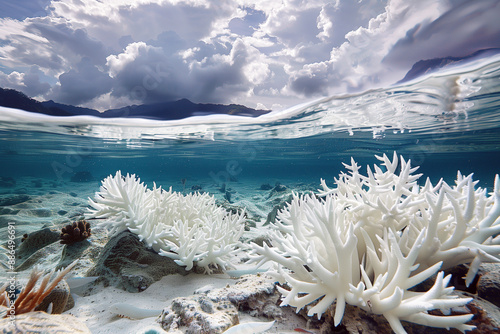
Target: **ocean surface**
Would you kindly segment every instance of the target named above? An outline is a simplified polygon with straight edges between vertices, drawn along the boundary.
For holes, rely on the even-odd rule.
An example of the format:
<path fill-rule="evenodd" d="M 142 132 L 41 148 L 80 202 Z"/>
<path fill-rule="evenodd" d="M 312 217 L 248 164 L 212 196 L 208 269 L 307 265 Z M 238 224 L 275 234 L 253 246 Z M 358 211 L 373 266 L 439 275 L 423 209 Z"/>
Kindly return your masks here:
<path fill-rule="evenodd" d="M 78 172 L 89 172 L 96 181 L 121 169 L 123 173 L 135 173 L 146 181 L 165 181 L 177 191 L 196 184 L 213 185 L 275 184 L 304 183 L 319 185 L 320 177 L 331 181 L 343 169 L 342 162 L 349 162 L 352 156 L 360 165 L 376 163 L 375 154 L 396 152 L 420 167 L 420 172 L 435 181 L 442 177 L 451 183 L 459 170 L 464 174 L 474 173 L 481 186 L 491 187 L 495 173 L 500 173 L 500 57 L 495 55 L 460 66 L 425 75 L 406 83 L 356 94 L 330 97 L 310 102 L 282 111 L 274 112 L 255 118 L 232 116 L 204 116 L 172 121 L 159 121 L 121 118 L 110 120 L 87 116 L 57 117 L 35 114 L 0 107 L 0 177 L 31 177 L 66 183 Z"/>

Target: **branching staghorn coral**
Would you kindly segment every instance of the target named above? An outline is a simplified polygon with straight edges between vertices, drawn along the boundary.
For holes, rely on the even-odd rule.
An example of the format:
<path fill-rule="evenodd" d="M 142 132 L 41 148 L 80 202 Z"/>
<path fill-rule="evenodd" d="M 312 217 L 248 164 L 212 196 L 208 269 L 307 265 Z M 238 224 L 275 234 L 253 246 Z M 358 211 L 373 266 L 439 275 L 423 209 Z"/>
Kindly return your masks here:
<path fill-rule="evenodd" d="M 225 270 L 230 264 L 228 260 L 233 253 L 244 230 L 245 212 L 233 214 L 216 205 L 212 195 L 196 193 L 184 195 L 177 192 L 173 192 L 171 188 L 167 191 L 154 184 L 153 189 L 149 189 L 134 174 L 123 176 L 119 170 L 114 177 L 110 176 L 103 180 L 100 189 L 93 200 L 88 199 L 92 208 L 86 216 L 90 218 L 107 218 L 101 225 L 110 229 L 110 234 L 116 234 L 127 229 L 134 233 L 149 247 L 163 255 L 173 259 L 188 270 L 192 269 L 195 262 L 207 272 L 211 272 L 213 266 L 217 265 Z"/>
<path fill-rule="evenodd" d="M 271 234 L 272 247 L 252 244 L 255 254 L 252 261 L 261 264 L 271 261 L 278 266 L 274 274 L 281 282 L 286 282 L 291 290 L 278 287 L 284 298 L 281 305 L 290 305 L 300 309 L 309 305 L 308 314 L 321 316 L 335 301 L 334 321 L 337 326 L 341 321 L 346 303 L 357 306 L 369 312 L 383 315 L 396 333 L 405 333 L 401 320 L 434 327 L 449 328 L 453 327 L 465 332 L 474 327 L 466 324 L 473 315 L 448 315 L 451 309 L 468 303 L 471 298 L 459 298 L 452 294 L 454 287 L 447 287 L 451 277 L 439 272 L 432 288 L 425 292 L 416 292 L 408 290 L 443 269 L 464 263 L 470 263 L 466 281 L 468 285 L 472 281 L 481 262 L 500 262 L 500 252 L 500 181 L 497 174 L 493 193 L 488 197 L 485 189 L 475 189 L 476 182 L 472 181 L 472 175 L 465 177 L 458 173 L 456 184 L 451 187 L 442 180 L 434 187 L 428 179 L 422 188 L 417 183 L 420 174 L 414 175 L 416 169 L 395 154 L 392 161 L 386 156 L 378 157 L 384 167 L 374 166 L 374 172 L 368 166 L 367 175 L 360 174 L 358 165 L 352 160 L 351 165 L 344 165 L 350 172 L 341 174 L 335 181 L 336 187 L 332 189 L 321 179 L 322 189 L 318 197 L 307 195 L 299 197 L 295 194 L 291 203 L 279 213 L 276 228 Z M 443 316 L 428 314 L 433 309 L 442 310 Z"/>
<path fill-rule="evenodd" d="M 0 305 L 13 309 L 9 313 L 11 316 L 13 311 L 17 315 L 34 311 L 36 307 L 42 303 L 42 302 L 59 283 L 70 270 L 77 264 L 78 260 L 75 260 L 63 270 L 61 270 L 55 273 L 55 269 L 46 274 L 42 269 L 42 271 L 35 267 L 32 271 L 29 279 L 25 286 L 15 300 L 12 308 L 11 301 L 6 291 L 8 284 L 4 285 L 0 290 Z M 40 284 L 37 288 L 36 286 L 40 279 Z"/>

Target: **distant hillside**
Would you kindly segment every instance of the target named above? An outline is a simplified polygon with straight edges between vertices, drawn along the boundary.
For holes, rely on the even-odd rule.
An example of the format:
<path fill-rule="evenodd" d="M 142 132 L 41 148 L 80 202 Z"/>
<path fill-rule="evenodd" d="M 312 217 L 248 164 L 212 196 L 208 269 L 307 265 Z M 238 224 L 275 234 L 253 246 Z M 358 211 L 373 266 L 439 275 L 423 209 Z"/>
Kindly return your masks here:
<path fill-rule="evenodd" d="M 136 117 L 169 120 L 186 118 L 192 116 L 216 114 L 223 114 L 255 117 L 269 112 L 269 110 L 257 110 L 240 105 L 234 104 L 227 105 L 217 104 L 208 104 L 194 103 L 186 99 L 181 100 L 147 105 L 133 105 L 118 109 L 106 110 L 100 117 Z"/>
<path fill-rule="evenodd" d="M 477 51 L 467 56 L 463 57 L 452 57 L 436 58 L 425 60 L 421 60 L 415 63 L 402 80 L 398 81 L 398 83 L 406 82 L 414 79 L 422 75 L 434 72 L 442 68 L 449 66 L 474 60 L 495 54 L 500 53 L 500 49 L 496 48 L 491 48 Z"/>
<path fill-rule="evenodd" d="M 93 109 L 80 107 L 69 105 L 57 103 L 51 100 L 42 102 L 41 103 L 44 107 L 55 112 L 65 113 L 62 116 L 86 115 L 97 116 L 99 117 L 101 113 L 98 111 Z"/>
<path fill-rule="evenodd" d="M 56 116 L 69 116 L 72 115 L 62 109 L 56 108 L 49 108 L 43 105 L 42 103 L 30 98 L 21 92 L 11 89 L 6 89 L 0 88 L 0 106 L 21 109 L 27 111 L 39 113 Z"/>
<path fill-rule="evenodd" d="M 270 112 L 270 110 L 258 110 L 235 104 L 226 105 L 218 104 L 206 104 L 194 103 L 186 99 L 175 101 L 145 105 L 134 105 L 122 108 L 108 110 L 102 113 L 96 110 L 58 103 L 51 101 L 39 102 L 16 90 L 0 88 L 0 106 L 20 109 L 32 112 L 55 116 L 65 116 L 88 115 L 106 118 L 121 117 L 144 118 L 162 120 L 169 120 L 180 119 L 193 116 L 216 114 L 238 115 L 243 116 L 256 117 Z"/>

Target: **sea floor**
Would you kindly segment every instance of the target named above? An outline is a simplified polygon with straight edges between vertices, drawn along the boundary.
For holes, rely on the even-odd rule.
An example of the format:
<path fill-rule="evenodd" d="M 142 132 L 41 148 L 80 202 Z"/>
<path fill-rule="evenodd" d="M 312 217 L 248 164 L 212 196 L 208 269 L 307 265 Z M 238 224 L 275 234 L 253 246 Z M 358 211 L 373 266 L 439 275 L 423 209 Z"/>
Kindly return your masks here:
<path fill-rule="evenodd" d="M 138 320 L 122 318 L 109 311 L 109 306 L 115 303 L 128 303 L 144 309 L 162 309 L 169 306 L 173 298 L 191 296 L 199 287 L 209 286 L 214 289 L 234 284 L 237 280 L 226 274 L 205 275 L 190 273 L 185 277 L 178 274 L 166 276 L 151 285 L 143 292 L 133 293 L 111 286 L 105 287 L 100 284 L 79 288 L 72 292 L 76 305 L 67 312 L 84 321 L 92 333 L 144 333 L 146 329 L 161 329 L 154 317 Z M 6 237 L 9 226 L 15 226 L 16 244 L 20 248 L 22 236 L 46 228 L 56 232 L 67 224 L 81 218 L 87 209 L 89 197 L 93 197 L 100 185 L 100 180 L 85 182 L 58 181 L 31 177 L 15 178 L 15 185 L 11 184 L 0 188 L 0 233 Z M 292 180 L 265 180 L 255 179 L 250 182 L 234 181 L 223 186 L 206 179 L 192 179 L 184 183 L 179 180 L 156 180 L 156 185 L 186 193 L 192 191 L 205 191 L 214 195 L 218 203 L 228 208 L 244 208 L 256 225 L 245 233 L 242 239 L 249 240 L 267 233 L 268 226 L 263 226 L 269 212 L 289 197 L 292 191 L 316 191 L 318 184 L 299 182 Z M 52 242 L 27 259 L 23 258 L 16 264 L 19 268 L 17 275 L 20 281 L 26 280 L 35 265 L 40 269 L 51 270 L 60 264 L 64 255 L 64 247 L 57 242 Z M 77 277 L 86 276 L 88 270 L 94 266 L 99 253 L 110 238 L 105 229 L 92 226 L 92 236 L 88 240 L 93 250 L 85 253 L 70 275 Z M 306 328 L 306 321 L 291 309 L 283 308 L 283 320 L 276 323 L 269 333 L 293 333 L 295 328 Z M 264 318 L 258 319 L 240 311 L 239 322 L 262 321 L 270 321 Z M 234 265 L 244 268 L 239 258 L 245 257 L 242 249 Z M 7 279 L 8 271 L 1 270 L 0 277 L 2 281 Z M 3 254 L 0 260 L 5 266 L 7 259 Z M 6 239 L 1 241 L 3 248 L 7 246 Z M 153 182 L 146 182 L 151 187 Z"/>

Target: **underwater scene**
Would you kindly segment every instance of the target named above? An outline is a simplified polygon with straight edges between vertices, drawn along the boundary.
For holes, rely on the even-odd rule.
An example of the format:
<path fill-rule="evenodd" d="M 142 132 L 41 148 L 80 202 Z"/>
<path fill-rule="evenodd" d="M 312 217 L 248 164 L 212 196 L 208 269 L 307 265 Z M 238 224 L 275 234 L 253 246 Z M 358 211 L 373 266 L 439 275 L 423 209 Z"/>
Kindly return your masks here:
<path fill-rule="evenodd" d="M 58 275 L 51 299 L 31 308 L 74 316 L 93 333 L 158 333 L 162 332 L 219 333 L 298 332 L 329 333 L 367 318 L 366 331 L 377 322 L 381 332 L 420 332 L 449 327 L 467 331 L 490 320 L 487 315 L 476 316 L 483 305 L 466 308 L 473 295 L 488 299 L 492 287 L 479 285 L 477 277 L 489 277 L 487 263 L 499 261 L 500 185 L 498 179 L 500 156 L 500 58 L 494 56 L 451 71 L 424 76 L 411 82 L 357 94 L 331 97 L 254 118 L 234 116 L 202 116 L 173 121 L 127 119 L 101 119 L 89 116 L 57 117 L 1 108 L 0 221 L 3 239 L 3 280 L 15 274 L 17 297 L 33 272 L 37 279 L 55 269 L 71 268 L 64 282 Z M 86 332 L 80 326 L 63 320 L 75 333 Z M 487 304 L 498 309 L 497 295 Z M 446 286 L 467 291 L 456 294 Z M 441 267 L 453 280 L 443 278 Z M 30 300 L 18 304 L 22 310 Z M 61 320 L 39 319 L 40 323 Z"/>
<path fill-rule="evenodd" d="M 164 0 L 54 1 L 0 2 L 0 333 L 162 334 L 360 333 L 500 333 L 500 32 L 498 0 L 386 1 L 168 1 Z"/>

